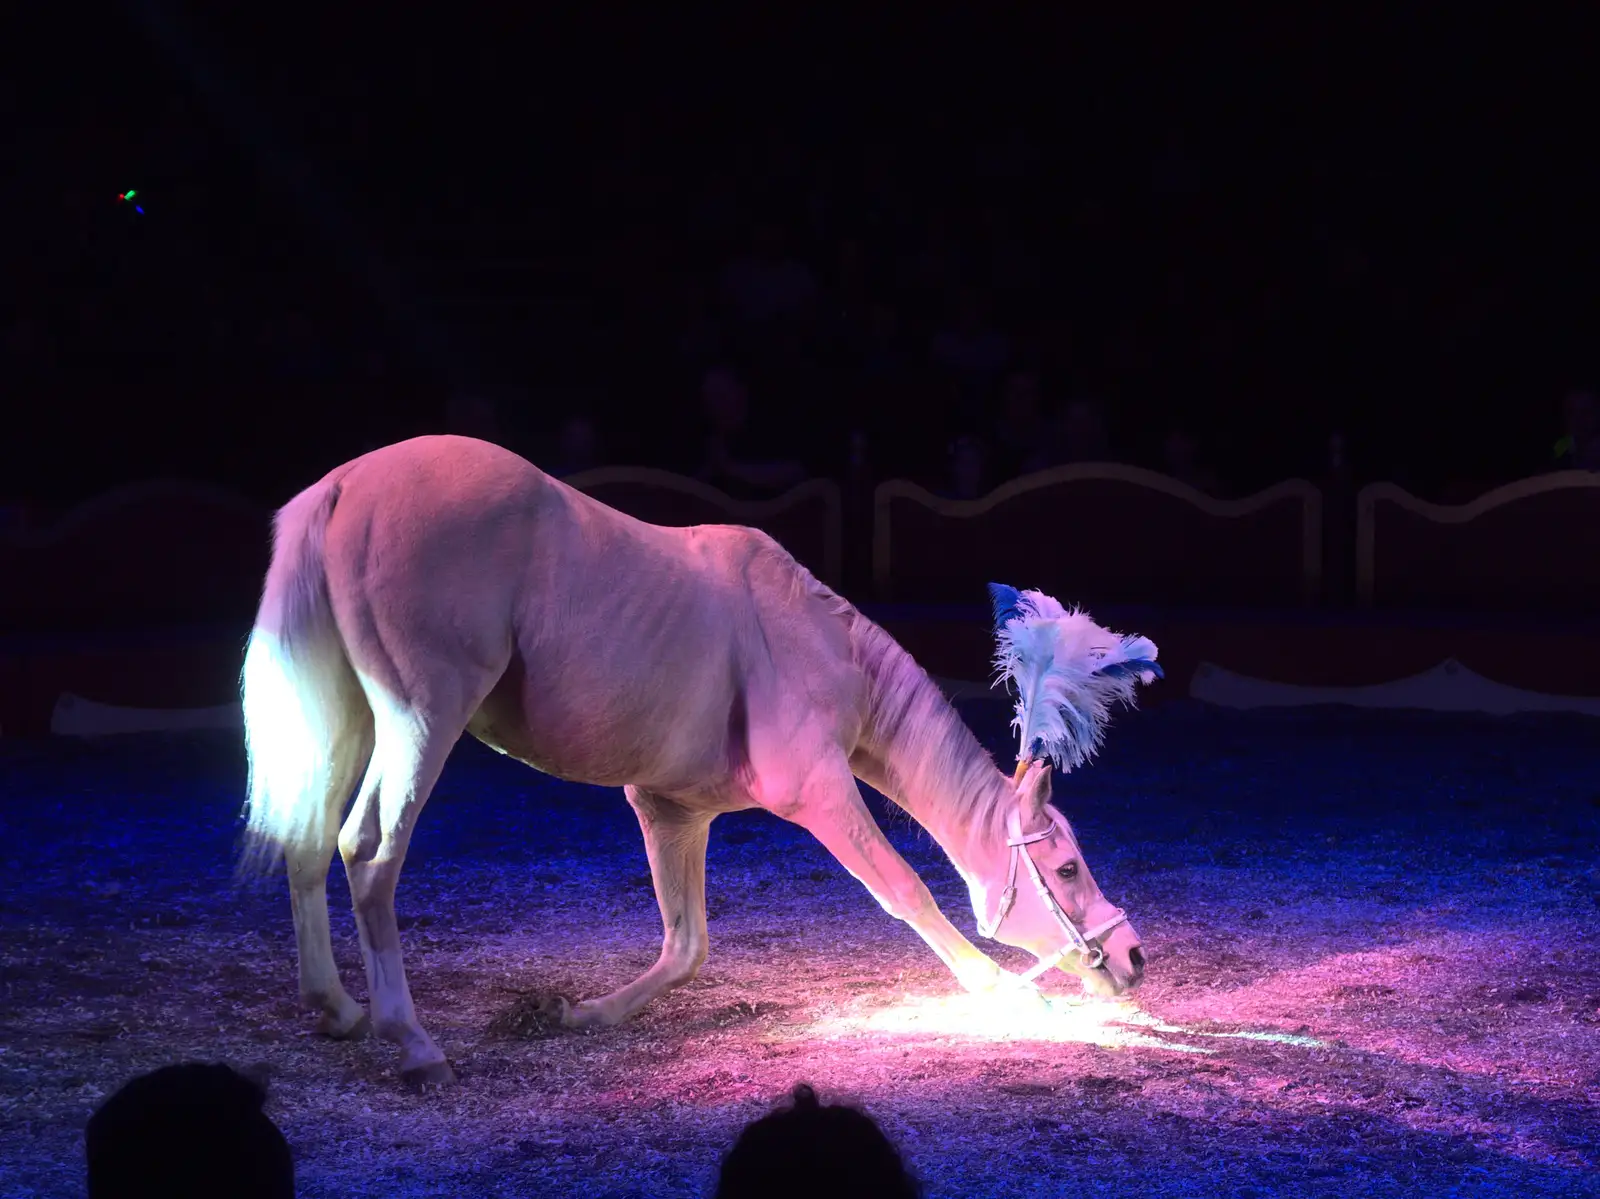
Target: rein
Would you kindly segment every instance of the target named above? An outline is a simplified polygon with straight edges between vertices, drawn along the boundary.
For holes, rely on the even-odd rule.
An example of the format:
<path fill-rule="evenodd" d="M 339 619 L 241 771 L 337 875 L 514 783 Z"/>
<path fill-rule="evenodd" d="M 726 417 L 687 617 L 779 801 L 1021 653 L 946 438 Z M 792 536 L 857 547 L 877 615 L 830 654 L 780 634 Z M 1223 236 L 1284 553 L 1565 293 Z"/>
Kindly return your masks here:
<path fill-rule="evenodd" d="M 1034 886 L 1047 910 L 1056 920 L 1065 936 L 1065 944 L 1020 976 L 1024 981 L 1032 982 L 1076 951 L 1089 969 L 1097 969 L 1105 963 L 1105 952 L 1098 943 L 1115 928 L 1127 921 L 1126 911 L 1119 908 L 1111 918 L 1082 932 L 1062 909 L 1047 886 L 1037 865 L 1025 849 L 1027 845 L 1054 837 L 1059 828 L 1053 821 L 1050 828 L 1027 834 L 1020 832 L 1020 815 L 1014 809 L 1007 821 L 1010 856 L 1008 878 L 993 922 L 980 922 L 978 932 L 985 938 L 994 939 L 1002 923 L 1014 904 L 1016 896 L 1016 880 L 1019 859 L 1025 864 Z"/>

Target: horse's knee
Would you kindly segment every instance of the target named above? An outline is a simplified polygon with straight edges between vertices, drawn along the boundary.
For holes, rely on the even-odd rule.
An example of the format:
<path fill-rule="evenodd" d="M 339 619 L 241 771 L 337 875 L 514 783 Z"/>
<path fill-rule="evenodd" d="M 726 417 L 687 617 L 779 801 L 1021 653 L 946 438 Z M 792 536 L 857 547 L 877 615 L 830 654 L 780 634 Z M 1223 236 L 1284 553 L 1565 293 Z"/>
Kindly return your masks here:
<path fill-rule="evenodd" d="M 351 828 L 349 821 L 340 831 L 337 838 L 337 847 L 347 872 L 371 862 L 377 857 L 382 841 L 381 835 L 374 821 L 363 820 Z"/>
<path fill-rule="evenodd" d="M 702 935 L 670 940 L 664 948 L 661 965 L 665 983 L 671 987 L 682 986 L 694 980 L 707 959 L 709 947 L 708 938 Z"/>
<path fill-rule="evenodd" d="M 358 909 L 375 902 L 391 901 L 397 887 L 401 863 L 398 855 L 393 853 L 390 846 L 381 842 L 375 847 L 360 846 L 358 852 L 345 857 L 345 869 L 352 900 Z"/>
<path fill-rule="evenodd" d="M 930 892 L 919 878 L 909 887 L 892 889 L 889 893 L 877 896 L 879 903 L 889 915 L 903 922 L 915 924 L 937 907 Z"/>

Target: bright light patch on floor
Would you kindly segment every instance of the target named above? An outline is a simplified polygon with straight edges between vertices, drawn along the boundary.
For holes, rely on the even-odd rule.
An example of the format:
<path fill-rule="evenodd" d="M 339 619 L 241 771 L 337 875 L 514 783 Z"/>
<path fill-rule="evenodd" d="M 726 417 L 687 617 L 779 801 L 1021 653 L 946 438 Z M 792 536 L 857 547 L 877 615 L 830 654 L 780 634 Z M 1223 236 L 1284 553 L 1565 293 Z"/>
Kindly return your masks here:
<path fill-rule="evenodd" d="M 1109 1048 L 1145 1048 L 1204 1055 L 1217 1051 L 1169 1037 L 1248 1040 L 1313 1048 L 1326 1047 L 1326 1042 L 1307 1036 L 1268 1030 L 1212 1031 L 1171 1024 L 1127 1001 L 1058 998 L 1035 1000 L 958 995 L 910 996 L 891 1006 L 827 1018 L 810 1027 L 808 1036 L 819 1039 L 847 1039 L 878 1035 L 894 1037 L 913 1036 L 981 1041 L 1080 1043 Z"/>
<path fill-rule="evenodd" d="M 1165 1041 L 1130 1025 L 1145 1023 L 1139 1010 L 1121 1002 L 1055 1000 L 1039 1002 L 994 999 L 966 994 L 942 996 L 908 996 L 899 1004 L 858 1014 L 844 1015 L 820 1021 L 809 1030 L 812 1037 L 831 1039 L 878 1035 L 968 1039 L 982 1041 L 1019 1041 L 1092 1044 L 1104 1047 L 1142 1047 L 1208 1055 L 1215 1050 Z"/>

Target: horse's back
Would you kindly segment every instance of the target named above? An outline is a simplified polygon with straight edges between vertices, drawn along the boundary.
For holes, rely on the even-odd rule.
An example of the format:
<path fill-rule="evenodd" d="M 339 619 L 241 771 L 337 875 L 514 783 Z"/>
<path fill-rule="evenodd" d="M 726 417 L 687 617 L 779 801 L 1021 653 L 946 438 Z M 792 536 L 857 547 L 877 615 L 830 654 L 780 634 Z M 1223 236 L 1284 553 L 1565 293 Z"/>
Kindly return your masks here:
<path fill-rule="evenodd" d="M 461 521 L 481 523 L 511 514 L 531 515 L 556 498 L 559 485 L 527 460 L 502 447 L 470 437 L 429 434 L 375 449 L 330 472 L 322 482 L 339 486 L 338 506 L 364 516 L 385 515 L 402 523 L 443 522 L 452 526 Z"/>
<path fill-rule="evenodd" d="M 470 438 L 439 436 L 412 439 L 371 452 L 330 473 L 319 486 L 337 487 L 325 539 L 325 567 L 330 599 L 354 666 L 398 695 L 417 698 L 451 670 L 489 690 L 468 727 L 485 740 L 553 773 L 594 782 L 637 782 L 678 790 L 692 779 L 712 790 L 739 762 L 744 721 L 792 726 L 797 702 L 847 710 L 856 707 L 844 602 L 821 585 L 766 533 L 738 526 L 660 527 L 636 520 L 570 488 L 508 450 Z"/>

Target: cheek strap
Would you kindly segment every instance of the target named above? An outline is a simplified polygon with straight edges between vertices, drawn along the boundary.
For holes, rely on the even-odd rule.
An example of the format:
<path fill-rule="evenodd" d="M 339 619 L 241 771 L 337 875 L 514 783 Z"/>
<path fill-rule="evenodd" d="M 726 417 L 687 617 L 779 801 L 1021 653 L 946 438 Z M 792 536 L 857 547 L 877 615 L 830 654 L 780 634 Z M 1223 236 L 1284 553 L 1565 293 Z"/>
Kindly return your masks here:
<path fill-rule="evenodd" d="M 1010 854 L 1007 882 L 993 921 L 980 921 L 979 934 L 992 940 L 1014 904 L 1016 895 L 1016 878 L 1019 859 L 1024 863 L 1041 901 L 1060 926 L 1066 937 L 1066 943 L 1053 953 L 1039 959 L 1038 964 L 1020 976 L 1030 983 L 1066 959 L 1072 952 L 1080 953 L 1085 965 L 1094 970 L 1105 963 L 1105 953 L 1097 943 L 1127 919 L 1125 910 L 1118 908 L 1110 918 L 1082 933 L 1061 908 L 1047 886 L 1037 865 L 1025 849 L 1027 845 L 1052 838 L 1057 830 L 1054 824 L 1047 829 L 1027 834 L 1020 832 L 1020 815 L 1014 810 L 1008 818 L 1008 843 Z"/>

